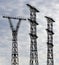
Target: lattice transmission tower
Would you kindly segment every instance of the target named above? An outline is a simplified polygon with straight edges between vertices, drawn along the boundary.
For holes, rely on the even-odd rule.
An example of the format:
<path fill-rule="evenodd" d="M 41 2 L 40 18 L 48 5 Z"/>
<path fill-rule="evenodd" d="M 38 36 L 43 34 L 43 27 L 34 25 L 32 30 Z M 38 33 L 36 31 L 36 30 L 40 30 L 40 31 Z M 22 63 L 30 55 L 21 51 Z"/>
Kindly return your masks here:
<path fill-rule="evenodd" d="M 13 35 L 12 44 L 12 54 L 11 65 L 19 65 L 19 61 L 18 54 L 18 49 L 17 36 L 18 32 L 21 20 L 27 20 L 23 18 L 11 17 L 7 16 L 3 16 L 3 18 L 8 18 L 11 30 L 12 30 L 12 37 Z M 11 20 L 11 19 L 15 19 L 19 21 L 18 22 L 15 30 L 15 28 L 14 28 L 12 23 Z"/>
<path fill-rule="evenodd" d="M 31 25 L 30 30 L 30 36 L 31 40 L 30 49 L 30 65 L 38 65 L 38 58 L 37 45 L 37 40 L 38 36 L 37 35 L 37 31 L 36 27 L 38 24 L 36 21 L 36 12 L 39 12 L 36 8 L 28 4 L 27 5 L 30 9 L 30 19 L 28 19 L 30 22 L 30 27 Z"/>
<path fill-rule="evenodd" d="M 54 35 L 53 28 L 53 22 L 55 22 L 52 18 L 45 16 L 46 19 L 47 17 L 47 23 L 48 21 L 47 26 L 47 30 L 46 28 L 47 32 L 47 39 L 48 37 L 47 42 L 47 65 L 54 65 L 53 52 L 53 45 L 54 47 L 53 42 L 53 33 Z"/>

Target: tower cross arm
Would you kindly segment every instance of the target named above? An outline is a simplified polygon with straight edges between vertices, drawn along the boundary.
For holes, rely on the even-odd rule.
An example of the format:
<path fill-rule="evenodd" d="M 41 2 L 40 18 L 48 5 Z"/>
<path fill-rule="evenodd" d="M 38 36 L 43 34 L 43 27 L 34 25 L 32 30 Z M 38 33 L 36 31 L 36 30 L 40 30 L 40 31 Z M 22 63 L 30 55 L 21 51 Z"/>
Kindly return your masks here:
<path fill-rule="evenodd" d="M 26 20 L 25 18 L 13 17 L 7 16 L 3 16 L 3 18 L 15 19 Z"/>
<path fill-rule="evenodd" d="M 51 20 L 52 22 L 56 22 L 51 18 L 46 16 L 44 17 L 48 19 L 46 20 Z"/>
<path fill-rule="evenodd" d="M 12 24 L 11 19 L 16 19 L 20 21 L 18 22 L 16 27 L 16 31 L 18 31 L 21 20 L 27 20 L 25 18 L 13 17 L 7 16 L 3 16 L 3 18 L 8 18 L 10 25 L 11 30 L 14 31 L 13 25 Z"/>
<path fill-rule="evenodd" d="M 37 9 L 29 4 L 25 4 L 28 6 L 32 9 L 33 9 L 37 12 L 39 12 Z"/>

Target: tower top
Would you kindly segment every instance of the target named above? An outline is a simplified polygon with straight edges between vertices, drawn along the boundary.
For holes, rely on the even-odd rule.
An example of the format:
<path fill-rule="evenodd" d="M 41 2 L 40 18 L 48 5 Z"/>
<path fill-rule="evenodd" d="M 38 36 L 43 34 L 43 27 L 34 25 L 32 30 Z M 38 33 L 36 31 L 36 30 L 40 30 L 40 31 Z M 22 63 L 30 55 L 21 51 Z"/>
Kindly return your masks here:
<path fill-rule="evenodd" d="M 52 21 L 52 22 L 56 22 L 51 18 L 46 16 L 44 17 Z"/>
<path fill-rule="evenodd" d="M 29 4 L 25 4 L 28 6 L 33 9 L 37 12 L 39 12 L 37 9 Z"/>

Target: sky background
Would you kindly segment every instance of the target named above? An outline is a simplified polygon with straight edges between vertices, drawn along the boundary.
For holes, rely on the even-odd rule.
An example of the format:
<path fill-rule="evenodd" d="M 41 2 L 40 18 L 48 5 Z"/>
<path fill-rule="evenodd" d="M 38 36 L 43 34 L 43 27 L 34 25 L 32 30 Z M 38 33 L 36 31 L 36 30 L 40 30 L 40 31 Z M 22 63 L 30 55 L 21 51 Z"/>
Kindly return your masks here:
<path fill-rule="evenodd" d="M 47 43 L 46 45 L 47 39 L 47 33 L 45 29 L 47 28 L 47 21 L 44 16 L 48 16 L 54 19 L 55 20 L 54 27 L 54 34 L 55 32 L 54 37 L 54 41 L 53 45 L 54 43 L 54 49 L 53 47 L 54 51 L 54 65 L 59 65 L 59 0 L 0 0 L 0 65 L 11 65 L 11 57 L 12 41 L 12 34 L 9 24 L 8 19 L 3 19 L 2 16 L 4 15 L 9 16 L 13 16 L 26 18 L 26 19 L 30 17 L 30 13 L 29 9 L 26 5 L 26 4 L 30 4 L 35 7 L 41 12 L 37 13 L 37 21 L 39 24 L 37 27 L 37 34 L 38 36 L 37 43 L 38 47 L 37 45 L 38 49 L 38 57 L 39 65 L 47 65 Z M 30 24 L 28 20 L 24 21 L 21 21 L 21 23 L 18 33 L 18 42 L 19 58 L 19 65 L 29 65 L 30 53 L 30 35 L 29 37 L 30 29 Z M 16 21 L 12 20 L 15 27 L 17 20 Z"/>

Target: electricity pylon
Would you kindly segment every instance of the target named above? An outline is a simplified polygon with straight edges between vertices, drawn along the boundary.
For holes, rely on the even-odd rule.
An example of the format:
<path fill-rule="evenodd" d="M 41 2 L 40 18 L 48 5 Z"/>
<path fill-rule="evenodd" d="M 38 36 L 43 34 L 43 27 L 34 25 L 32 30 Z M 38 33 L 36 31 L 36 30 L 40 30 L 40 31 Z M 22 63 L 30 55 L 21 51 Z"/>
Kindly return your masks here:
<path fill-rule="evenodd" d="M 48 37 L 47 42 L 47 65 L 54 65 L 53 52 L 53 45 L 54 47 L 53 42 L 53 33 L 54 35 L 53 28 L 53 22 L 55 22 L 52 18 L 45 16 L 46 19 L 47 17 L 47 23 L 48 21 L 47 26 L 47 30 L 46 28 L 47 32 L 47 39 Z"/>
<path fill-rule="evenodd" d="M 3 16 L 3 18 L 8 18 L 11 30 L 12 30 L 12 37 L 13 35 L 12 44 L 12 54 L 11 65 L 19 65 L 19 61 L 18 54 L 18 49 L 17 36 L 18 32 L 21 20 L 27 20 L 23 18 L 11 17 L 7 16 Z M 12 23 L 11 20 L 11 19 L 15 19 L 19 21 L 17 24 L 16 29 L 14 28 Z"/>
<path fill-rule="evenodd" d="M 28 19 L 30 22 L 31 27 L 30 28 L 30 36 L 31 40 L 30 49 L 30 65 L 38 65 L 38 58 L 37 45 L 37 40 L 38 36 L 37 35 L 37 31 L 36 27 L 38 24 L 36 21 L 36 12 L 39 12 L 36 8 L 28 4 L 27 5 L 30 9 L 30 19 Z"/>

